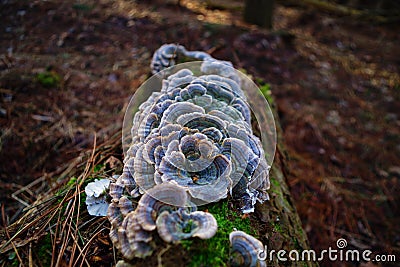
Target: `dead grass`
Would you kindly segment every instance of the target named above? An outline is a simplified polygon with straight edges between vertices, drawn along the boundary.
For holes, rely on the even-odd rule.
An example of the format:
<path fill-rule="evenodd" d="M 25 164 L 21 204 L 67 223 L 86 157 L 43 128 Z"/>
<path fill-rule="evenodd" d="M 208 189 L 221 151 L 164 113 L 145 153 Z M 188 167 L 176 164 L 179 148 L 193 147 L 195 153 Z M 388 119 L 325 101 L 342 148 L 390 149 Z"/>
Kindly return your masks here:
<path fill-rule="evenodd" d="M 98 250 L 99 246 L 93 246 L 94 242 L 106 238 L 106 241 L 101 241 L 110 248 L 111 247 L 107 237 L 108 233 L 107 218 L 92 217 L 87 214 L 82 192 L 85 184 L 94 177 L 110 175 L 117 169 L 110 169 L 107 165 L 107 160 L 115 155 L 121 146 L 119 130 L 107 141 L 99 145 L 95 141 L 91 150 L 80 155 L 84 163 L 73 160 L 65 169 L 56 185 L 49 187 L 38 195 L 36 201 L 24 209 L 24 214 L 14 223 L 1 229 L 2 241 L 0 245 L 0 252 L 3 256 L 15 252 L 16 258 L 22 266 L 28 262 L 29 266 L 38 265 L 44 260 L 37 255 L 38 247 L 32 248 L 31 244 L 41 244 L 44 236 L 49 235 L 51 242 L 50 266 L 90 266 L 88 256 L 93 254 L 94 249 Z M 32 192 L 35 183 L 21 189 L 16 193 Z M 103 166 L 100 171 L 94 171 L 95 166 Z M 3 221 L 7 221 L 5 217 L 4 205 L 2 211 Z M 2 263 L 8 265 L 9 260 Z M 70 179 L 76 175 L 76 179 Z"/>

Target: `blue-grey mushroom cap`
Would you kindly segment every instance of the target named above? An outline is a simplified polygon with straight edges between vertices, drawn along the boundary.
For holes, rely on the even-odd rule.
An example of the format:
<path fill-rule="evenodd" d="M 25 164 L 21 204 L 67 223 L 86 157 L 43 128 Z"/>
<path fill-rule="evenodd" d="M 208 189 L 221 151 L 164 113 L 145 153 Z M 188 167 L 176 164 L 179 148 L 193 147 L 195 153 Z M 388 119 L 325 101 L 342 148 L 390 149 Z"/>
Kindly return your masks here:
<path fill-rule="evenodd" d="M 252 236 L 241 231 L 234 231 L 230 233 L 229 238 L 231 246 L 230 261 L 231 266 L 244 267 L 262 267 L 266 266 L 266 262 L 258 259 L 258 254 L 264 250 L 262 242 Z"/>
<path fill-rule="evenodd" d="M 151 255 L 153 251 L 153 246 L 149 243 L 152 239 L 151 235 L 147 232 L 141 228 L 140 224 L 138 223 L 135 211 L 133 211 L 126 216 L 117 231 L 118 235 L 118 242 L 115 244 L 125 258 L 129 259 L 133 259 L 135 257 L 144 258 Z"/>
<path fill-rule="evenodd" d="M 157 185 L 149 190 L 142 197 L 139 201 L 138 206 L 136 213 L 137 220 L 141 227 L 148 231 L 153 231 L 156 227 L 156 220 L 158 215 L 162 212 L 166 210 L 171 211 L 176 209 L 179 207 L 183 207 L 188 205 L 188 197 L 187 193 L 185 189 L 173 183 L 165 183 L 163 184 Z"/>
<path fill-rule="evenodd" d="M 186 239 L 192 237 L 197 237 L 203 239 L 208 239 L 212 237 L 216 234 L 217 230 L 217 224 L 216 220 L 212 214 L 200 211 L 197 211 L 189 213 L 184 209 L 180 209 L 173 212 L 163 211 L 158 217 L 156 222 L 157 226 L 157 230 L 159 235 L 165 242 L 174 243 L 178 242 L 183 239 Z"/>
<path fill-rule="evenodd" d="M 109 204 L 106 199 L 106 191 L 109 187 L 110 183 L 110 179 L 99 179 L 101 180 L 96 179 L 95 181 L 88 184 L 85 188 L 87 209 L 89 214 L 95 216 L 106 216 Z"/>

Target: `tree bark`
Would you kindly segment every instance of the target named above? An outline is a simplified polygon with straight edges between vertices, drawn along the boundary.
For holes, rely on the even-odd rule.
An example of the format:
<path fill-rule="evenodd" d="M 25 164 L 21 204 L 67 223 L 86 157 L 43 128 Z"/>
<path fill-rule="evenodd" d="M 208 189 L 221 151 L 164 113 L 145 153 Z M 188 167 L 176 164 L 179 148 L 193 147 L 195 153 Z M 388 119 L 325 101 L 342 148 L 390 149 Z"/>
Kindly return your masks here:
<path fill-rule="evenodd" d="M 262 244 L 267 245 L 268 251 L 275 250 L 275 256 L 272 261 L 267 261 L 268 266 L 282 266 L 285 262 L 278 261 L 276 253 L 280 250 L 286 251 L 286 259 L 290 251 L 295 250 L 301 255 L 303 250 L 310 250 L 310 247 L 307 236 L 302 227 L 302 223 L 296 209 L 295 204 L 290 192 L 287 182 L 289 170 L 287 153 L 283 144 L 282 133 L 278 119 L 277 108 L 272 105 L 271 110 L 274 116 L 277 135 L 277 144 L 275 156 L 270 175 L 270 188 L 268 191 L 270 199 L 262 204 L 257 204 L 255 210 L 260 220 L 266 224 L 267 231 Z M 318 266 L 317 261 L 291 261 L 290 266 Z"/>

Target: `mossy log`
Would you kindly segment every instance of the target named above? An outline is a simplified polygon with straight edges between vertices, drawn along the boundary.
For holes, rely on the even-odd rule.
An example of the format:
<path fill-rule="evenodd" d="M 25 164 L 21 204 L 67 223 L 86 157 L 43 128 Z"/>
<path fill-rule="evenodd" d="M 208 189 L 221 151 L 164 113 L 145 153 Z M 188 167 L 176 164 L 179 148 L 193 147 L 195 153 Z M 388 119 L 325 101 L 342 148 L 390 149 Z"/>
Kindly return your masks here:
<path fill-rule="evenodd" d="M 280 145 L 277 150 L 275 161 L 270 174 L 271 187 L 269 191 L 270 200 L 262 204 L 256 205 L 256 213 L 260 220 L 266 223 L 267 232 L 265 241 L 266 250 L 269 259 L 272 250 L 275 250 L 273 261 L 268 263 L 274 266 L 282 266 L 283 262 L 279 261 L 276 256 L 277 251 L 283 250 L 287 253 L 294 250 L 300 253 L 304 250 L 309 250 L 310 248 L 308 240 L 303 228 L 292 198 L 286 181 L 288 169 L 286 164 L 287 160 L 282 146 Z M 293 266 L 318 266 L 313 262 L 297 262 L 293 261 L 288 265 Z"/>
<path fill-rule="evenodd" d="M 258 205 L 257 203 L 255 212 L 258 219 L 264 223 L 267 230 L 264 237 L 259 237 L 263 242 L 266 247 L 267 259 L 271 259 L 270 254 L 272 250 L 276 250 L 273 258 L 272 256 L 272 261 L 268 261 L 268 266 L 280 266 L 284 265 L 295 266 L 318 266 L 317 262 L 307 261 L 289 261 L 287 262 L 279 261 L 276 256 L 277 251 L 282 250 L 286 251 L 286 259 L 290 251 L 296 251 L 301 255 L 302 251 L 311 249 L 305 231 L 303 230 L 301 221 L 296 209 L 294 201 L 290 193 L 287 181 L 289 172 L 288 157 L 282 137 L 282 132 L 276 111 L 277 109 L 274 105 L 273 97 L 268 97 L 271 106 L 271 110 L 275 119 L 275 123 L 277 134 L 277 146 L 273 164 L 270 173 L 270 181 L 271 185 L 269 190 L 270 200 Z M 264 95 L 270 92 L 262 92 Z"/>

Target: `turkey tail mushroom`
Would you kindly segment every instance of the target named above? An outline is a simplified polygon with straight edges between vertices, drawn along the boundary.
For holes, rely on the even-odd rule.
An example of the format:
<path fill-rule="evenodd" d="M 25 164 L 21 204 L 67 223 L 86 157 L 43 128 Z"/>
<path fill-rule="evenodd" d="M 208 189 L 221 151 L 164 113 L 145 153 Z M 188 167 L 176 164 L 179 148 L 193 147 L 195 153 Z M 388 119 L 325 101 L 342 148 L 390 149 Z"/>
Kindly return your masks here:
<path fill-rule="evenodd" d="M 231 251 L 230 262 L 231 266 L 236 267 L 267 267 L 266 262 L 259 259 L 258 256 L 260 252 L 264 251 L 264 248 L 262 242 L 252 236 L 245 233 L 241 231 L 235 231 L 230 233 L 229 238 L 231 245 Z"/>
<path fill-rule="evenodd" d="M 179 240 L 186 239 L 192 237 L 197 237 L 203 239 L 208 239 L 212 237 L 216 234 L 217 228 L 217 224 L 216 220 L 212 214 L 200 211 L 189 213 L 186 210 L 180 209 L 171 213 L 166 211 L 162 212 L 157 219 L 157 230 L 160 237 L 166 242 L 171 242 L 175 243 L 181 241 Z"/>

